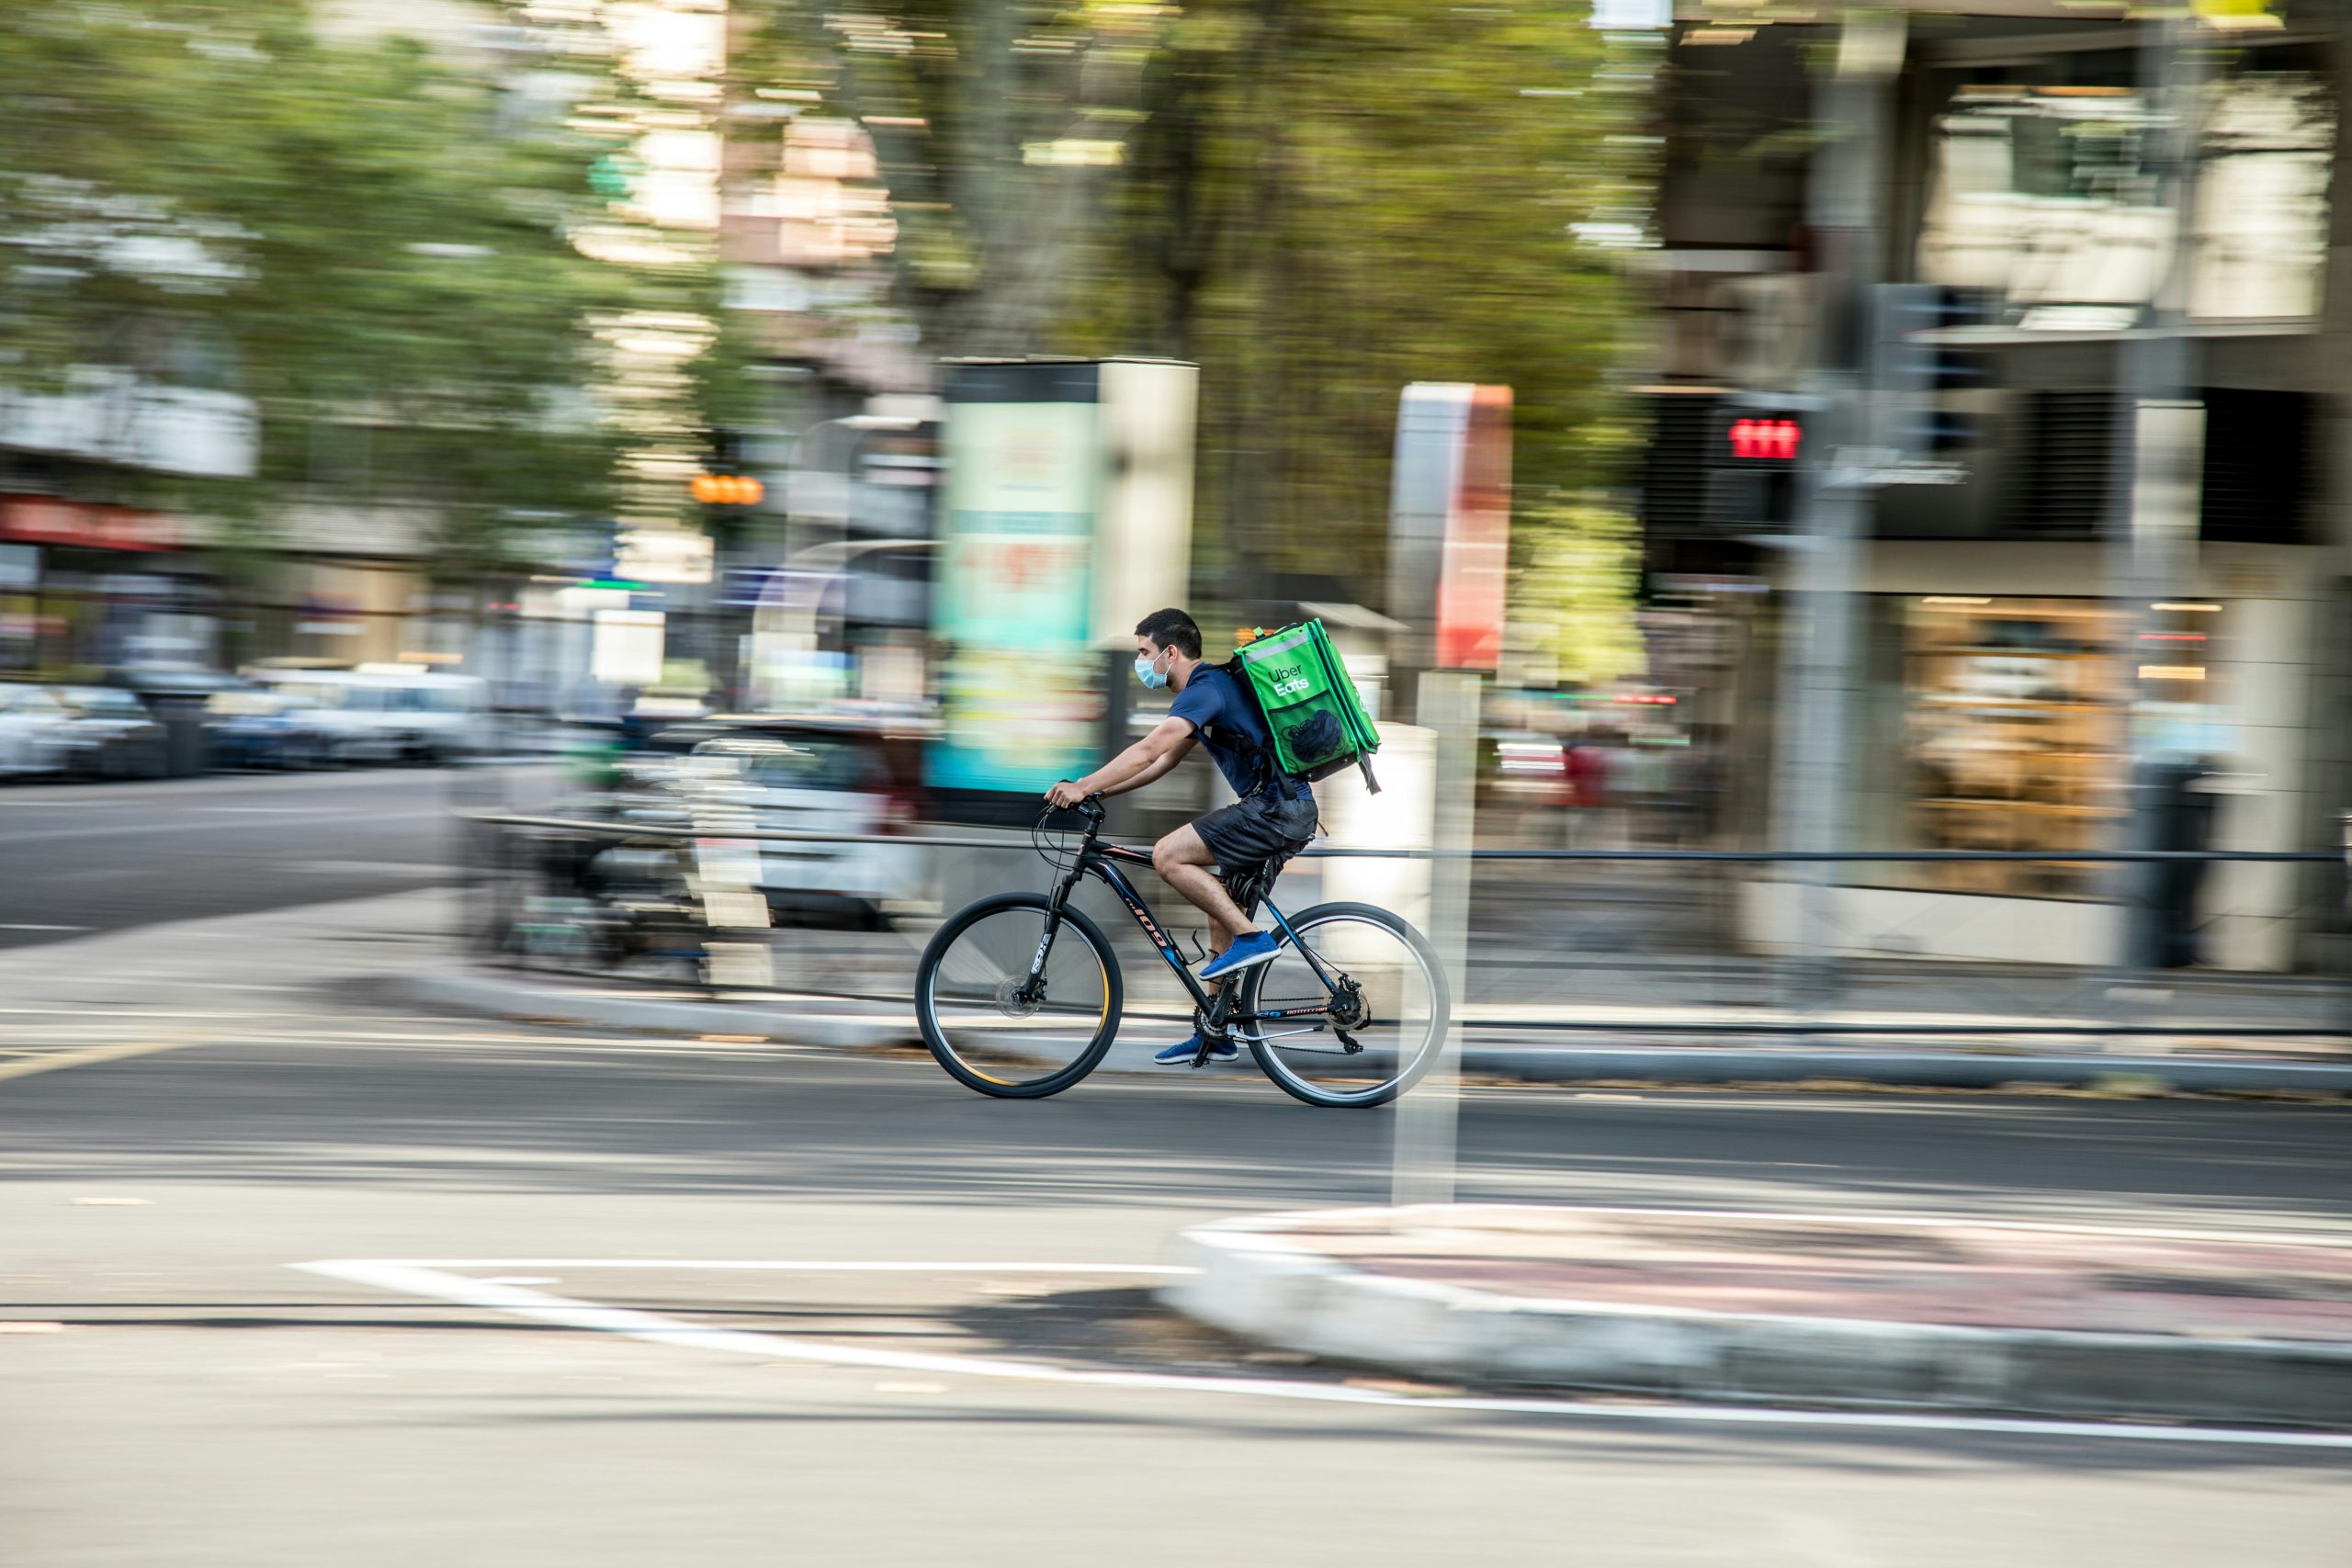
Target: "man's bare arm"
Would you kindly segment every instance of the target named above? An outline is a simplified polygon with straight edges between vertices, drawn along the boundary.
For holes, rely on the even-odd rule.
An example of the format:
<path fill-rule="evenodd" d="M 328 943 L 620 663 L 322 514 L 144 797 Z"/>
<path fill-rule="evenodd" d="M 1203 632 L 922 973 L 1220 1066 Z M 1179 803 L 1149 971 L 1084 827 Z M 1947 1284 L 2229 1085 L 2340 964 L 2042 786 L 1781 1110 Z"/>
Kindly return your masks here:
<path fill-rule="evenodd" d="M 1095 792 L 1111 796 L 1140 788 L 1169 773 L 1188 754 L 1196 741 L 1193 728 L 1186 720 L 1171 716 L 1163 720 L 1143 738 L 1087 776 L 1051 792 L 1058 804 L 1066 787 L 1072 802 Z"/>

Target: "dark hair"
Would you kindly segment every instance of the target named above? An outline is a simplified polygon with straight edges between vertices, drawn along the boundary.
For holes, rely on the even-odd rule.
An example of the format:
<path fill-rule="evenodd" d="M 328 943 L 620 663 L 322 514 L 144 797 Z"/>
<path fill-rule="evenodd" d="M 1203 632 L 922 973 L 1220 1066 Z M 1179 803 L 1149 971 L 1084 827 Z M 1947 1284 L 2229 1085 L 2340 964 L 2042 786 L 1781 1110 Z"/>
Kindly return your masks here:
<path fill-rule="evenodd" d="M 1142 619 L 1136 627 L 1136 634 L 1151 639 L 1162 649 L 1172 648 L 1188 659 L 1197 660 L 1202 657 L 1203 645 L 1200 630 L 1192 617 L 1183 610 L 1170 607 L 1155 611 Z"/>

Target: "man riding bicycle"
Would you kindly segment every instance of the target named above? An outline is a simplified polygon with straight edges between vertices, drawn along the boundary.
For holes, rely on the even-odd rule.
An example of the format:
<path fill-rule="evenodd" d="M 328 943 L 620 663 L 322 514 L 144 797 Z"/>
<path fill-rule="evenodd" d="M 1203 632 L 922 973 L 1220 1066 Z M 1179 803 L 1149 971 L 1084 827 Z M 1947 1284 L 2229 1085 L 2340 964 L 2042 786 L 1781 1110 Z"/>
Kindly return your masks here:
<path fill-rule="evenodd" d="M 1199 743 L 1204 746 L 1238 798 L 1162 837 L 1153 847 L 1152 864 L 1168 884 L 1205 915 L 1214 953 L 1199 973 L 1204 981 L 1220 982 L 1278 955 L 1275 939 L 1257 923 L 1256 906 L 1284 863 L 1312 839 L 1319 820 L 1317 803 L 1306 782 L 1281 772 L 1274 760 L 1272 739 L 1255 701 L 1226 669 L 1204 662 L 1200 628 L 1185 611 L 1167 607 L 1146 616 L 1136 626 L 1136 674 L 1146 688 L 1175 690 L 1170 716 L 1139 740 L 1080 780 L 1058 782 L 1046 795 L 1056 807 L 1071 807 L 1091 795 L 1114 795 L 1139 788 L 1168 773 Z M 1155 1055 L 1161 1064 L 1190 1064 L 1199 1056 L 1202 1042 L 1198 1033 Z M 1238 1046 L 1222 1039 L 1210 1044 L 1209 1060 L 1237 1056 Z"/>

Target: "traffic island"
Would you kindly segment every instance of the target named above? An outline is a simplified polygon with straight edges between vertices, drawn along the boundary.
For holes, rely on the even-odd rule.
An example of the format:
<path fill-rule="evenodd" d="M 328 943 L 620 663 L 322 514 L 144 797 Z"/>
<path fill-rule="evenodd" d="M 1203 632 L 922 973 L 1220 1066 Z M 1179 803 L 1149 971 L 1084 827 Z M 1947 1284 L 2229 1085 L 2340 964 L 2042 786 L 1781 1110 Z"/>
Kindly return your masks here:
<path fill-rule="evenodd" d="M 1314 1211 L 1216 1223 L 1182 1233 L 1171 1261 L 1195 1270 L 1161 1288 L 1168 1304 L 1218 1329 L 1283 1349 L 1437 1380 L 1608 1391 L 1697 1400 L 2352 1427 L 2352 1245 L 2292 1235 L 2210 1234 L 1904 1218 L 1485 1205 Z"/>

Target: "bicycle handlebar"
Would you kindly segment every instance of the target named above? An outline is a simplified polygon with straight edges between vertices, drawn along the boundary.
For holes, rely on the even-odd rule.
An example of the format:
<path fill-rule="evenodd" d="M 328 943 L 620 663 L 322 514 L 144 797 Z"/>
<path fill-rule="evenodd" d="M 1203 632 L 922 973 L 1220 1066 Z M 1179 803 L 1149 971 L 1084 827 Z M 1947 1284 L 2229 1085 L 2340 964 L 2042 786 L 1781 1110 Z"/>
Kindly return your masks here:
<path fill-rule="evenodd" d="M 1037 821 L 1041 827 L 1053 817 L 1056 812 L 1066 809 L 1079 816 L 1089 824 L 1086 836 L 1091 840 L 1107 818 L 1107 808 L 1102 804 L 1103 796 L 1098 792 L 1085 796 L 1079 803 L 1068 807 L 1057 807 L 1049 801 Z"/>

